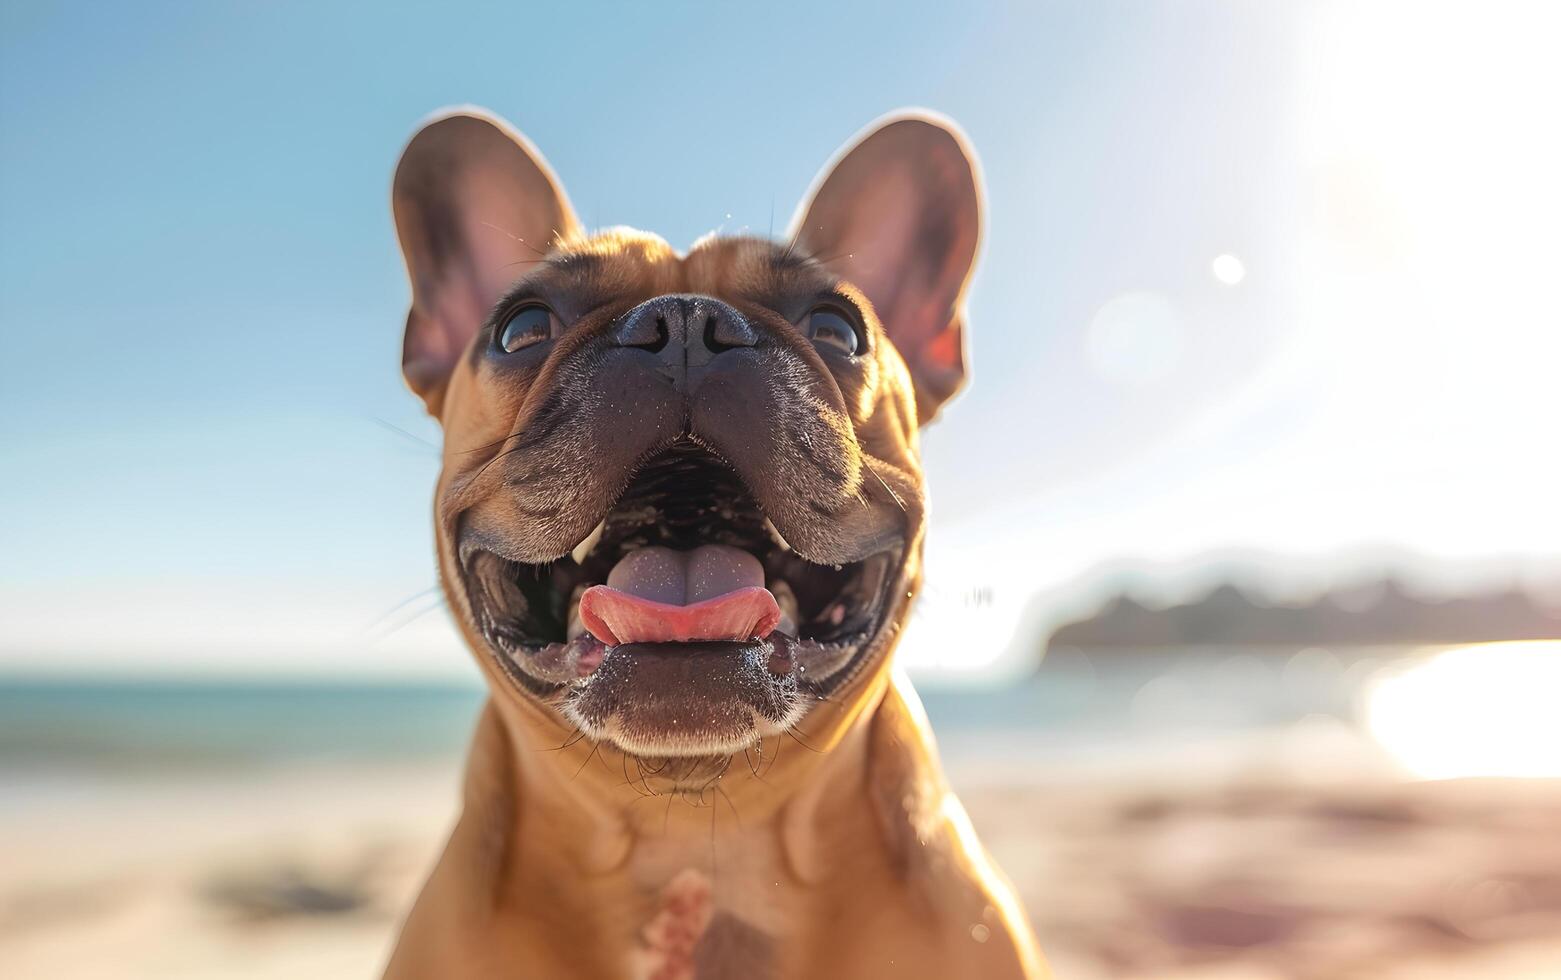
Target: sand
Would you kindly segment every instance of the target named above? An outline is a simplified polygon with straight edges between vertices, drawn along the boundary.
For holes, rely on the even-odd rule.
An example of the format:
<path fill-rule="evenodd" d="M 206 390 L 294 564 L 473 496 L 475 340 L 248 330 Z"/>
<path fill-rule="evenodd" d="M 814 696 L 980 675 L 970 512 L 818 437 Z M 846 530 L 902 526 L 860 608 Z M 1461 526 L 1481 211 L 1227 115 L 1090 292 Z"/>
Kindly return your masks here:
<path fill-rule="evenodd" d="M 1021 892 L 1059 976 L 1075 978 L 1218 978 L 1222 980 L 1394 980 L 1398 978 L 1536 978 L 1561 976 L 1561 781 L 1404 782 L 1378 775 L 1299 779 L 1273 766 L 1239 772 L 1132 774 L 953 772 L 975 824 Z M 399 917 L 434 857 L 453 813 L 457 776 L 454 763 L 373 767 L 324 764 L 259 772 L 88 780 L 5 792 L 0 834 L 0 978 L 370 977 L 381 967 Z"/>

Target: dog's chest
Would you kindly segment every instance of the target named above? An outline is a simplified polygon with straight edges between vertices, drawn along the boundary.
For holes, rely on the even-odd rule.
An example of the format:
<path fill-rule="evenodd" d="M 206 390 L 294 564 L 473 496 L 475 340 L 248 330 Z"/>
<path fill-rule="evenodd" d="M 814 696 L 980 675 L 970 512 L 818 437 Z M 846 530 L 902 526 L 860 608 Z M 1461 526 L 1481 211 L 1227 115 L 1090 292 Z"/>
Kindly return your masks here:
<path fill-rule="evenodd" d="M 647 899 L 631 956 L 629 975 L 636 980 L 721 980 L 740 977 L 761 980 L 779 975 L 777 956 L 784 937 L 791 931 L 785 913 L 791 888 L 778 862 L 763 854 L 764 848 L 754 844 L 743 854 L 732 841 L 711 843 L 701 861 L 675 863 L 671 852 L 642 855 L 634 864 L 634 876 Z"/>

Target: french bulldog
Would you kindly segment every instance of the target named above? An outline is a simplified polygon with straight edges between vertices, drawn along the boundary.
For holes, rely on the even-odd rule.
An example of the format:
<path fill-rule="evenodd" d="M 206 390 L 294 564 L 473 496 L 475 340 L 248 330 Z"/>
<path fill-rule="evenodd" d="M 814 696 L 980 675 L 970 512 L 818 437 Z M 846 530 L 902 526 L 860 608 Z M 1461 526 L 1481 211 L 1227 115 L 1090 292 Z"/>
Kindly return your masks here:
<path fill-rule="evenodd" d="M 809 192 L 786 239 L 709 234 L 681 252 L 645 231 L 583 229 L 558 180 L 536 148 L 498 117 L 463 108 L 433 117 L 408 143 L 393 179 L 393 213 L 412 288 L 403 352 L 404 378 L 445 432 L 434 514 L 438 568 L 450 609 L 490 688 L 468 760 L 462 815 L 403 928 L 385 973 L 390 978 L 594 977 L 669 980 L 876 978 L 1033 978 L 1048 975 L 1024 914 L 947 786 L 919 700 L 890 658 L 921 584 L 926 503 L 917 439 L 965 379 L 963 300 L 981 242 L 982 192 L 973 150 L 952 122 L 925 112 L 899 112 L 873 124 L 841 151 Z"/>

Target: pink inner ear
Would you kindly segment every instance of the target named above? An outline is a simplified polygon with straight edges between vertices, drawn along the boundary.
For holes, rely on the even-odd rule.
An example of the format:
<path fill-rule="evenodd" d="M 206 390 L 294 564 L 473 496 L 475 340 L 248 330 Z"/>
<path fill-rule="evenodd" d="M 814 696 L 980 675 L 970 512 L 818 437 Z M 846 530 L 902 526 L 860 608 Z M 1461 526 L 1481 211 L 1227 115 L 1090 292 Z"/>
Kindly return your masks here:
<path fill-rule="evenodd" d="M 427 291 L 434 297 L 426 314 L 414 308 L 409 316 L 403 351 L 403 367 L 411 384 L 432 387 L 441 384 L 450 373 L 486 315 L 486 309 L 480 302 L 483 291 L 474 270 L 451 263 L 445 267 L 445 281 Z"/>
<path fill-rule="evenodd" d="M 502 227 L 497 216 L 508 214 L 521 230 L 551 224 L 553 215 L 522 213 L 535 210 L 504 199 L 504 191 L 482 175 L 472 175 L 459 183 L 461 242 L 466 248 L 435 258 L 436 270 L 424 292 L 430 295 L 428 321 L 414 331 L 410 322 L 405 352 L 410 373 L 414 354 L 419 371 L 441 379 L 449 375 L 493 306 L 510 286 L 524 273 L 528 260 L 547 251 L 547 244 L 532 246 L 522 235 Z"/>
<path fill-rule="evenodd" d="M 445 381 L 493 305 L 528 266 L 548 250 L 555 235 L 571 233 L 576 228 L 571 208 L 539 154 L 504 122 L 479 110 L 459 110 L 431 121 L 410 141 L 397 170 L 392 196 L 399 235 L 413 286 L 414 302 L 402 351 L 407 381 L 435 408 Z"/>
<path fill-rule="evenodd" d="M 959 370 L 962 374 L 963 366 L 962 333 L 955 325 L 946 328 L 923 347 L 922 361 L 930 367 L 945 370 Z"/>
<path fill-rule="evenodd" d="M 865 292 L 915 381 L 919 418 L 925 423 L 963 381 L 964 357 L 959 305 L 979 245 L 981 221 L 980 193 L 971 157 L 962 137 L 946 122 L 916 114 L 889 120 L 852 147 L 818 187 L 796 232 L 800 244 L 812 254 L 830 257 L 829 266 Z"/>

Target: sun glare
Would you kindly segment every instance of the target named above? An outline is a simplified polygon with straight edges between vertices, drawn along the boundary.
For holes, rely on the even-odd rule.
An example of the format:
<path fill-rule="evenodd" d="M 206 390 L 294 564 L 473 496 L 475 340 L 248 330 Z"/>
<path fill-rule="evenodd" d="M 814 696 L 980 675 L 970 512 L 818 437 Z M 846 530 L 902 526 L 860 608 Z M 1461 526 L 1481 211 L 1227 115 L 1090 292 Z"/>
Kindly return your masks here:
<path fill-rule="evenodd" d="M 1561 540 L 1561 526 L 1549 518 L 1561 473 L 1561 454 L 1538 451 L 1561 408 L 1554 368 L 1561 359 L 1561 298 L 1554 275 L 1561 262 L 1561 181 L 1561 130 L 1551 124 L 1561 71 L 1552 43 L 1561 27 L 1561 5 L 1319 4 L 1315 22 L 1300 47 L 1296 133 L 1299 172 L 1307 178 L 1306 233 L 1293 271 L 1299 311 L 1275 363 L 1288 369 L 1299 390 L 1319 393 L 1286 457 L 1311 460 L 1317 472 L 1371 474 L 1352 492 L 1310 513 L 1326 529 L 1361 516 L 1378 537 L 1413 542 L 1423 553 L 1473 555 L 1518 550 L 1544 553 Z M 1381 488 L 1384 507 L 1365 499 Z"/>
<path fill-rule="evenodd" d="M 1372 736 L 1412 775 L 1427 779 L 1491 776 L 1516 777 L 1561 777 L 1561 714 L 1556 703 L 1561 687 L 1561 641 L 1485 644 L 1448 650 L 1410 668 L 1377 678 L 1365 691 L 1365 722 Z"/>

